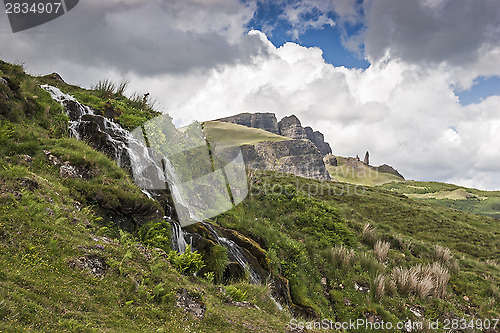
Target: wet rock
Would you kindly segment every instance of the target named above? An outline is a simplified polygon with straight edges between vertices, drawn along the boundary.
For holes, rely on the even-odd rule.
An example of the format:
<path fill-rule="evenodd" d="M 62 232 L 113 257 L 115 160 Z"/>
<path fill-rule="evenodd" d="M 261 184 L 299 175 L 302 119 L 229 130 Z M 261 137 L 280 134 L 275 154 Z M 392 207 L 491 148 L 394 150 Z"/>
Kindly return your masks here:
<path fill-rule="evenodd" d="M 175 306 L 184 310 L 184 311 L 192 313 L 195 317 L 200 319 L 203 318 L 206 311 L 206 307 L 203 302 L 189 295 L 188 291 L 182 287 L 177 293 L 176 297 L 177 297 Z"/>
<path fill-rule="evenodd" d="M 82 108 L 80 104 L 78 102 L 71 100 L 69 100 L 64 102 L 65 109 L 67 114 L 72 121 L 76 121 L 86 113 L 86 110 Z"/>
<path fill-rule="evenodd" d="M 290 293 L 289 280 L 281 276 L 276 276 L 271 279 L 271 284 L 272 296 L 282 305 L 286 306 L 291 307 L 293 303 L 291 297 Z"/>
<path fill-rule="evenodd" d="M 85 256 L 75 259 L 71 260 L 69 263 L 70 268 L 83 270 L 84 269 L 88 270 L 92 274 L 96 276 L 101 276 L 99 277 L 105 276 L 110 266 L 106 263 L 104 258 L 98 255 L 92 254 L 91 255 Z"/>
<path fill-rule="evenodd" d="M 219 227 L 220 233 L 222 236 L 231 240 L 239 246 L 245 249 L 249 252 L 252 257 L 256 259 L 261 267 L 257 268 L 257 270 L 269 270 L 269 261 L 266 253 L 260 246 L 260 245 L 253 240 L 249 238 L 234 230 Z M 266 274 L 265 272 L 261 272 L 262 274 Z"/>
<path fill-rule="evenodd" d="M 235 262 L 230 262 L 226 268 L 226 269 L 223 274 L 223 279 L 224 283 L 230 283 L 240 281 L 244 279 L 245 277 L 245 271 L 244 269 L 239 263 Z"/>

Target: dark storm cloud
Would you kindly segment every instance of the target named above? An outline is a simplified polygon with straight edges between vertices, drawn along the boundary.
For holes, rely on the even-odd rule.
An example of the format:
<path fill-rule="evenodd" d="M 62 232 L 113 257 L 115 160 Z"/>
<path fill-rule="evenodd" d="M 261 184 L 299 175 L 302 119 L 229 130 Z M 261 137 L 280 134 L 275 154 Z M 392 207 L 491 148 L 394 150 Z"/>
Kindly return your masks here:
<path fill-rule="evenodd" d="M 52 61 L 71 61 L 83 66 L 113 68 L 123 73 L 131 71 L 139 75 L 172 74 L 181 74 L 196 70 L 212 69 L 223 65 L 248 62 L 255 55 L 262 52 L 262 42 L 254 36 L 244 36 L 233 42 L 225 30 L 232 27 L 224 28 L 224 22 L 221 29 L 205 28 L 197 20 L 206 6 L 197 2 L 188 7 L 180 1 L 126 1 L 103 3 L 90 1 L 82 3 L 73 11 L 54 21 L 34 29 L 16 34 L 8 33 L 7 22 L 1 21 L 0 44 L 12 46 L 2 50 L 2 57 L 27 63 L 31 66 Z M 227 21 L 230 22 L 233 12 L 228 12 Z M 219 17 L 225 18 L 223 10 Z"/>
<path fill-rule="evenodd" d="M 491 48 L 500 45 L 500 0 L 423 0 L 419 1 L 411 0 L 372 0 L 365 3 L 366 23 L 366 30 L 364 36 L 365 50 L 370 59 L 375 61 L 384 57 L 388 50 L 391 57 L 396 57 L 411 62 L 446 63 L 454 65 L 468 64 L 478 58 L 480 52 L 486 52 Z"/>

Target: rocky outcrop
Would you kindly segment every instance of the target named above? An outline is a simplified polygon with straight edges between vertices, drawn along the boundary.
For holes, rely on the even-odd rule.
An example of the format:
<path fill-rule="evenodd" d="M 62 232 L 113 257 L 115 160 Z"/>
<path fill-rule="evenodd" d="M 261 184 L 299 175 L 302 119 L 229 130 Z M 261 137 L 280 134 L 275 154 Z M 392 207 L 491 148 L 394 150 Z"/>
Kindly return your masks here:
<path fill-rule="evenodd" d="M 369 154 L 368 150 L 365 154 L 363 162 L 365 165 L 369 165 Z"/>
<path fill-rule="evenodd" d="M 325 165 L 337 166 L 338 164 L 337 158 L 333 155 L 331 154 L 332 153 L 328 154 L 323 158 Z"/>
<path fill-rule="evenodd" d="M 191 296 L 186 289 L 182 288 L 183 289 L 178 290 L 176 294 L 176 300 L 175 307 L 183 309 L 185 312 L 189 312 L 194 316 L 199 319 L 203 318 L 206 311 L 206 306 L 203 301 L 202 301 L 196 297 Z"/>
<path fill-rule="evenodd" d="M 101 277 L 105 276 L 110 266 L 106 263 L 104 258 L 98 255 L 92 254 L 90 255 L 84 256 L 76 259 L 70 260 L 69 263 L 70 268 L 83 270 L 87 270 L 93 275 Z"/>
<path fill-rule="evenodd" d="M 321 132 L 317 131 L 313 131 L 311 127 L 304 127 L 307 138 L 308 139 L 314 143 L 319 150 L 322 155 L 325 156 L 332 153 L 331 147 L 330 147 L 329 143 L 325 142 L 324 140 L 324 136 Z"/>
<path fill-rule="evenodd" d="M 395 169 L 393 167 L 386 164 L 384 164 L 377 167 L 377 169 L 379 172 L 392 174 L 404 180 L 405 178 Z"/>
<path fill-rule="evenodd" d="M 285 117 L 278 123 L 280 135 L 288 137 L 294 139 L 307 139 L 306 131 L 302 126 L 299 120 L 295 115 L 290 115 L 292 116 Z"/>
<path fill-rule="evenodd" d="M 217 121 L 232 123 L 254 128 L 262 129 L 275 134 L 280 134 L 277 120 L 275 114 L 271 113 L 244 113 L 225 118 L 217 119 Z"/>
<path fill-rule="evenodd" d="M 278 123 L 275 114 L 271 113 L 243 113 L 229 117 L 217 119 L 217 121 L 233 123 L 249 127 L 261 129 L 276 134 L 295 139 L 307 139 L 314 143 L 320 153 L 324 156 L 332 152 L 330 145 L 324 141 L 324 136 L 320 131 L 315 131 L 310 127 L 302 127 L 300 120 L 294 115 L 289 116 L 282 118 Z"/>
<path fill-rule="evenodd" d="M 261 142 L 254 145 L 244 145 L 241 147 L 245 163 L 251 168 L 277 171 L 281 172 L 290 173 L 298 176 L 322 180 L 331 180 L 326 168 L 322 156 L 316 146 L 310 140 L 287 140 L 289 141 L 265 142 Z"/>

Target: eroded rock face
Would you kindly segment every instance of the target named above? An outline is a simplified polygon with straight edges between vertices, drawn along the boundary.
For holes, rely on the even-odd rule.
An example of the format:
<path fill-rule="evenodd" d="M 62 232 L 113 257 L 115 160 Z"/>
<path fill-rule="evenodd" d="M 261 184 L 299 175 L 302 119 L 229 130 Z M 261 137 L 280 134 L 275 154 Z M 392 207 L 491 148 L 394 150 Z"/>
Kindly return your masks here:
<path fill-rule="evenodd" d="M 330 147 L 329 143 L 325 142 L 324 140 L 324 136 L 321 132 L 317 131 L 313 131 L 311 127 L 304 127 L 305 130 L 307 138 L 314 143 L 319 150 L 322 155 L 324 156 L 332 153 L 331 147 Z"/>
<path fill-rule="evenodd" d="M 298 176 L 322 180 L 331 180 L 327 171 L 321 154 L 315 145 L 310 140 L 290 140 L 288 141 L 266 142 L 261 142 L 254 145 L 244 145 L 241 147 L 245 163 L 251 168 L 277 171 L 294 174 Z"/>
<path fill-rule="evenodd" d="M 307 139 L 306 130 L 302 126 L 299 120 L 295 115 L 290 115 L 292 116 L 285 117 L 278 123 L 280 135 L 288 137 L 294 139 Z"/>
<path fill-rule="evenodd" d="M 218 119 L 217 121 L 227 122 L 242 125 L 249 127 L 261 129 L 276 134 L 280 134 L 277 120 L 275 114 L 271 113 L 253 113 L 255 114 L 247 113 L 243 113 L 234 116 Z"/>

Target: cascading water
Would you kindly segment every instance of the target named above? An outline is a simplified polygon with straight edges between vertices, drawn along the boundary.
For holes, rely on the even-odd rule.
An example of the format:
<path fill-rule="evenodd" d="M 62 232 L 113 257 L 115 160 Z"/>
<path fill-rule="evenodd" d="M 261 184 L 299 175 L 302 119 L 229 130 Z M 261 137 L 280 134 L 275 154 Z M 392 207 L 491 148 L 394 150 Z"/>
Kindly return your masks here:
<path fill-rule="evenodd" d="M 154 182 L 166 182 L 165 174 L 169 180 L 169 187 L 172 194 L 178 202 L 189 210 L 191 206 L 186 203 L 180 189 L 177 184 L 180 184 L 176 171 L 168 159 L 164 158 L 162 167 L 151 157 L 148 148 L 128 131 L 124 129 L 118 124 L 102 116 L 98 115 L 90 108 L 81 104 L 72 96 L 61 92 L 58 88 L 48 85 L 42 85 L 41 87 L 50 93 L 53 99 L 61 103 L 70 119 L 69 126 L 70 132 L 73 137 L 80 139 L 84 137 L 85 128 L 91 120 L 99 125 L 98 131 L 105 136 L 107 152 L 111 154 L 120 166 L 126 168 L 127 166 L 126 161 L 129 160 L 137 161 L 136 165 L 143 163 L 152 166 L 153 171 L 145 174 L 133 174 L 137 182 L 147 188 L 154 188 Z M 241 266 L 249 268 L 251 281 L 257 283 L 259 280 L 258 275 L 253 271 L 242 253 L 240 248 L 230 240 L 219 237 L 216 232 L 214 235 L 220 244 L 226 247 L 232 259 L 237 261 Z M 184 252 L 187 244 L 184 233 L 179 223 L 172 222 L 173 245 L 176 251 Z M 142 190 L 149 198 L 154 199 L 154 193 L 146 190 Z M 191 216 L 196 216 L 190 211 L 189 211 Z M 157 178 L 152 180 L 149 178 Z"/>
<path fill-rule="evenodd" d="M 257 284 L 261 282 L 258 274 L 252 268 L 248 261 L 244 255 L 241 248 L 231 240 L 220 236 L 215 229 L 210 223 L 202 222 L 202 223 L 210 232 L 220 245 L 224 246 L 228 251 L 228 257 L 232 260 L 238 262 L 244 269 L 248 270 L 249 274 L 249 279 L 251 283 Z"/>
<path fill-rule="evenodd" d="M 118 124 L 110 120 L 103 116 L 98 115 L 90 108 L 81 104 L 72 96 L 61 92 L 58 88 L 48 85 L 42 85 L 41 87 L 50 93 L 53 99 L 61 103 L 70 119 L 69 124 L 70 135 L 80 140 L 84 137 L 90 123 L 93 123 L 97 125 L 96 131 L 104 137 L 101 141 L 104 150 L 114 158 L 119 166 L 123 168 L 129 168 L 127 161 L 133 160 L 146 162 L 153 166 L 154 172 L 150 173 L 146 176 L 138 174 L 133 177 L 139 177 L 138 182 L 145 185 L 151 184 L 153 180 L 166 181 L 162 170 L 151 157 L 147 148 L 127 131 Z M 148 198 L 153 196 L 149 191 Z M 154 177 L 154 180 L 149 179 Z"/>
<path fill-rule="evenodd" d="M 159 183 L 166 184 L 168 177 L 171 193 L 178 202 L 190 211 L 190 205 L 184 202 L 184 198 L 177 184 L 180 184 L 174 168 L 169 160 L 165 158 L 161 166 L 150 156 L 150 152 L 143 142 L 134 137 L 130 132 L 124 129 L 118 124 L 100 115 L 96 115 L 92 109 L 80 103 L 72 96 L 61 92 L 58 88 L 48 85 L 40 86 L 49 92 L 53 99 L 61 104 L 69 118 L 69 130 L 71 135 L 79 140 L 85 138 L 87 126 L 92 123 L 97 124 L 99 134 L 104 136 L 105 146 L 100 148 L 113 157 L 121 168 L 128 169 L 127 161 L 137 162 L 136 165 L 147 162 L 151 167 L 143 174 L 133 172 L 136 182 L 146 188 L 154 188 Z M 243 253 L 243 249 L 229 239 L 220 236 L 211 224 L 202 222 L 212 234 L 219 244 L 226 248 L 230 259 L 237 262 L 249 272 L 249 279 L 251 283 L 257 284 L 263 282 L 257 273 L 252 267 Z M 170 221 L 172 228 L 172 245 L 176 251 L 183 253 L 187 247 L 186 235 L 177 221 Z M 154 200 L 155 193 L 144 189 L 142 190 L 150 199 Z M 276 300 L 272 298 L 280 310 L 284 308 Z M 196 216 L 189 211 L 191 217 Z"/>
<path fill-rule="evenodd" d="M 183 231 L 179 223 L 174 221 L 175 222 L 171 222 L 172 228 L 172 243 L 175 251 L 179 252 L 180 253 L 184 253 L 186 248 L 187 243 L 186 242 Z"/>

